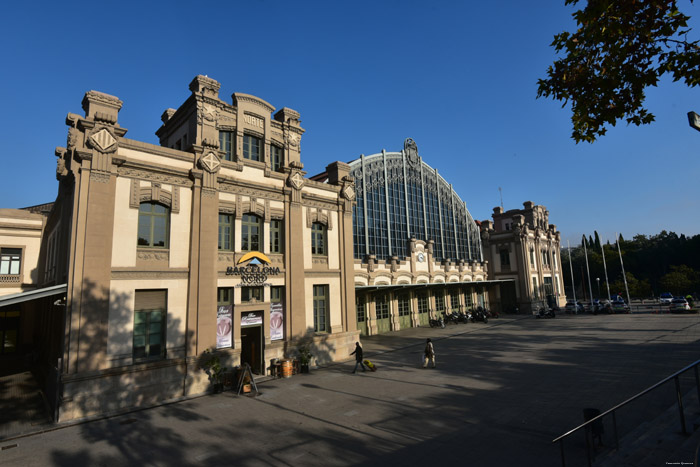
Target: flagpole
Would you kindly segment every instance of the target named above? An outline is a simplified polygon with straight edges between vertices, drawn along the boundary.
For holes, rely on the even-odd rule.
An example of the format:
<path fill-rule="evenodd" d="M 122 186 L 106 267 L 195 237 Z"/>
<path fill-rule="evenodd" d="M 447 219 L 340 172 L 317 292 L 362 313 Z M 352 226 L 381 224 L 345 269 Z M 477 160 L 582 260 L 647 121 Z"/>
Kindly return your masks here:
<path fill-rule="evenodd" d="M 587 254 L 586 239 L 584 234 L 582 238 L 583 240 L 584 252 L 585 256 L 587 273 L 588 278 L 589 288 L 590 305 L 592 308 L 593 304 L 592 293 L 592 288 L 590 275 L 589 264 L 587 257 Z"/>
<path fill-rule="evenodd" d="M 630 298 L 626 276 L 624 265 L 621 253 L 618 234 L 616 232 L 616 241 L 622 269 L 623 278 L 625 286 L 627 298 L 627 302 L 630 307 L 631 307 L 631 303 Z"/>
<path fill-rule="evenodd" d="M 600 241 L 601 245 L 602 257 L 603 261 L 605 276 L 606 283 L 608 295 L 608 300 L 611 300 L 609 284 L 608 279 L 606 264 L 604 250 L 604 244 Z"/>
<path fill-rule="evenodd" d="M 572 286 L 574 305 L 574 314 L 577 314 L 577 303 L 575 290 L 575 286 L 573 270 L 572 263 L 571 253 L 569 241 L 567 239 L 567 245 L 570 261 L 570 268 L 572 280 Z"/>

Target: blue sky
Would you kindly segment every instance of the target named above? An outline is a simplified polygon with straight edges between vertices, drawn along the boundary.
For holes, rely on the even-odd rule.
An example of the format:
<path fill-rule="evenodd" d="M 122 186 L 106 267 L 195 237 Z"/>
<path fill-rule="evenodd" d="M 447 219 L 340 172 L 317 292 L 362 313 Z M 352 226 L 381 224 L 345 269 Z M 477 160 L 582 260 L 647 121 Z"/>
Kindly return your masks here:
<path fill-rule="evenodd" d="M 0 20 L 2 79 L 0 91 L 3 182 L 0 186 L 0 207 L 16 208 L 52 201 L 56 194 L 54 147 L 65 146 L 67 128 L 63 122 L 68 112 L 82 114 L 81 101 L 86 90 L 99 90 L 124 100 L 118 123 L 129 130 L 126 137 L 156 144 L 162 111 L 179 106 L 189 95 L 188 84 L 196 74 L 205 74 L 221 83 L 220 97 L 229 102 L 234 91 L 257 95 L 279 108 L 287 106 L 299 111 L 306 132 L 302 140 L 302 161 L 311 176 L 334 160 L 349 161 L 363 154 L 400 150 L 406 137 L 415 139 L 420 155 L 452 184 L 477 220 L 489 219 L 502 191 L 505 209 L 520 208 L 527 199 L 546 206 L 564 239 L 578 244 L 582 234 L 597 230 L 603 238 L 659 233 L 662 229 L 693 235 L 700 233 L 700 134 L 688 126 L 686 113 L 694 109 L 700 113 L 699 91 L 667 80 L 648 92 L 647 106 L 658 118 L 652 126 L 629 127 L 621 123 L 595 144 L 572 142 L 569 111 L 553 100 L 536 99 L 536 84 L 556 56 L 549 45 L 556 33 L 572 28 L 571 8 L 563 1 L 452 2 L 384 1 L 327 2 L 251 0 L 244 2 L 10 2 Z M 682 0 L 679 7 L 692 17 L 700 14 L 699 7 Z"/>

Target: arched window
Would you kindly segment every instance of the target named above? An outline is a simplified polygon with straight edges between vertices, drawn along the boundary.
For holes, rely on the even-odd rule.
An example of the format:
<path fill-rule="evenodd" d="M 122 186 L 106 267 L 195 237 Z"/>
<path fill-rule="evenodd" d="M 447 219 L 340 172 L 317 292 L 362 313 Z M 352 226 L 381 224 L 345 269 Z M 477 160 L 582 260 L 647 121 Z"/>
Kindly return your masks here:
<path fill-rule="evenodd" d="M 244 214 L 242 217 L 242 223 L 241 246 L 242 251 L 261 251 L 261 243 L 263 230 L 262 223 L 262 219 L 258 216 L 254 214 Z"/>
<path fill-rule="evenodd" d="M 163 205 L 153 202 L 142 202 L 139 207 L 138 240 L 138 246 L 160 248 L 169 248 L 169 227 L 170 209 Z"/>

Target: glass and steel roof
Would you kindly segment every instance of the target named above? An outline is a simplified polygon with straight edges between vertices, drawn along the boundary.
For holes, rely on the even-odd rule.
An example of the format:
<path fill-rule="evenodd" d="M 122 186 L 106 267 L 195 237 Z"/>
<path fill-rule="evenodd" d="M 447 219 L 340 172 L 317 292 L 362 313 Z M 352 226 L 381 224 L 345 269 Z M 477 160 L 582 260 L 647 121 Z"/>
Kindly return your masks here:
<path fill-rule="evenodd" d="M 411 238 L 434 242 L 434 259 L 440 261 L 447 258 L 454 260 L 483 260 L 479 230 L 466 207 L 466 203 L 455 193 L 450 184 L 423 160 L 418 154 L 415 142 L 409 138 L 405 142 L 402 152 L 386 152 L 365 156 L 350 162 L 351 172 L 356 184 L 357 198 L 353 213 L 354 257 L 363 260 L 368 254 L 376 255 L 377 259 L 387 259 L 395 255 L 401 259 L 410 255 L 409 244 Z"/>

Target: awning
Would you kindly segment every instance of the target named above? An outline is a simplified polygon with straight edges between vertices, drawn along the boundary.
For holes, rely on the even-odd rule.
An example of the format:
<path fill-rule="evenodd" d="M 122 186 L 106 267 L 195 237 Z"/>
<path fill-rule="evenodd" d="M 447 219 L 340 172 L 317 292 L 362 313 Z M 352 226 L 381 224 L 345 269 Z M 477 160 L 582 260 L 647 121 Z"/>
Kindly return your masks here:
<path fill-rule="evenodd" d="M 404 284 L 393 284 L 364 286 L 355 286 L 355 290 L 358 291 L 368 292 L 381 290 L 385 292 L 387 291 L 414 288 L 412 289 L 429 287 L 444 286 L 473 285 L 485 285 L 499 283 L 515 282 L 515 279 L 502 279 L 500 280 L 470 281 L 447 282 L 447 283 L 442 282 L 426 283 Z"/>
<path fill-rule="evenodd" d="M 0 307 L 7 306 L 32 300 L 66 293 L 67 289 L 67 284 L 53 286 L 24 292 L 2 296 L 0 296 Z"/>

